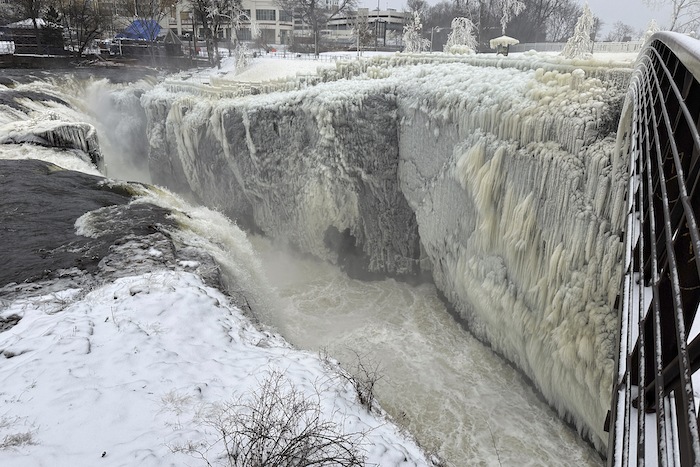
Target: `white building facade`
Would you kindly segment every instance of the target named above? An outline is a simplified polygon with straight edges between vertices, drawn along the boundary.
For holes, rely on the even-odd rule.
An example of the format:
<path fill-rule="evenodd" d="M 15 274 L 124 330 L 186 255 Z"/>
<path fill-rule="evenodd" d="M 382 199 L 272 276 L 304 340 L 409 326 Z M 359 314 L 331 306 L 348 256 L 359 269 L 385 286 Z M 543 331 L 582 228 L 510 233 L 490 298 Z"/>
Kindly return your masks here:
<path fill-rule="evenodd" d="M 243 8 L 247 17 L 256 22 L 261 33 L 260 40 L 266 44 L 287 44 L 294 29 L 294 22 L 292 16 L 283 10 L 272 0 L 243 0 Z M 200 25 L 195 25 L 191 5 L 183 1 L 171 12 L 167 26 L 179 36 L 186 37 L 193 34 L 195 26 L 197 30 L 195 35 L 200 38 L 205 37 Z M 243 21 L 238 32 L 238 40 L 252 40 L 251 27 L 251 21 Z M 232 39 L 232 28 L 225 26 L 219 35 L 219 39 Z"/>

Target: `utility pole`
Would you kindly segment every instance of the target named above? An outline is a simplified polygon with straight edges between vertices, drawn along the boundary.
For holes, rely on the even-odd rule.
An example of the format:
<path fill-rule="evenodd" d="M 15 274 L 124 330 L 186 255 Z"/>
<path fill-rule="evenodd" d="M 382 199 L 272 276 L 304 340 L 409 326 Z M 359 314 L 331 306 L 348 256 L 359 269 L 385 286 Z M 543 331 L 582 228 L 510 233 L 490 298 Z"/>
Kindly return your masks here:
<path fill-rule="evenodd" d="M 441 28 L 437 26 L 435 26 L 431 28 L 430 50 L 430 53 L 434 52 L 433 51 L 433 41 L 434 33 L 435 31 L 440 32 Z"/>
<path fill-rule="evenodd" d="M 375 23 L 375 51 L 378 50 L 378 40 L 379 28 L 379 24 L 380 0 L 377 0 L 377 15 Z"/>

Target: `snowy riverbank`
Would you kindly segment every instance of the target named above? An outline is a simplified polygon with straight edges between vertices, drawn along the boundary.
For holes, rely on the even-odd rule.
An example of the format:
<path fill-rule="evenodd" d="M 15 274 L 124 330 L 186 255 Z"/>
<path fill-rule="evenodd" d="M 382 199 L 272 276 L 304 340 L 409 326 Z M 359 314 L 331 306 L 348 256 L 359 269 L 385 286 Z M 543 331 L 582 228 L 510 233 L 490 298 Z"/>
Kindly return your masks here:
<path fill-rule="evenodd" d="M 203 414 L 237 397 L 259 392 L 266 379 L 280 371 L 285 377 L 283 388 L 295 387 L 306 398 L 319 402 L 323 418 L 356 440 L 369 463 L 385 466 L 429 464 L 419 448 L 377 408 L 372 414 L 358 402 L 356 394 L 331 361 L 322 362 L 316 354 L 295 350 L 279 337 L 254 324 L 229 297 L 214 287 L 219 268 L 198 245 L 209 242 L 183 226 L 184 234 L 178 234 L 165 220 L 148 226 L 148 232 L 128 232 L 127 225 L 139 224 L 133 213 L 157 208 L 136 197 L 127 205 L 107 206 L 79 217 L 74 228 L 78 235 L 93 240 L 82 247 L 67 233 L 66 241 L 45 252 L 44 277 L 30 282 L 2 284 L 0 291 L 0 401 L 0 462 L 4 466 L 94 466 L 96 462 L 110 466 L 200 465 L 204 462 L 182 452 L 183 446 L 208 447 L 204 457 L 213 463 L 225 452 Z M 2 248 L 4 258 L 34 255 L 34 251 L 18 251 L 11 232 L 21 231 L 22 222 L 40 222 L 50 215 L 40 210 L 27 217 L 21 200 L 5 206 L 13 212 L 3 223 Z M 70 190 L 77 175 L 53 165 L 31 162 L 57 197 L 57 173 Z M 240 267 L 240 275 L 255 276 L 231 245 L 220 245 L 219 252 Z M 75 266 L 53 271 L 56 256 L 63 250 Z M 250 247 L 238 228 L 225 222 L 221 227 L 231 229 L 244 253 Z M 41 206 L 44 201 L 30 185 L 25 206 Z M 102 257 L 91 256 L 94 265 L 84 270 L 81 251 L 87 249 Z M 6 161 L 2 175 L 13 176 L 13 168 L 30 161 Z M 142 191 L 137 185 L 109 184 L 116 192 Z M 37 236 L 54 237 L 60 233 L 50 226 L 35 230 Z M 195 209 L 167 215 L 197 219 Z M 100 179 L 87 177 L 83 184 L 95 183 L 99 192 Z M 106 242 L 103 249 L 94 242 Z M 32 264 L 33 271 L 43 266 Z"/>

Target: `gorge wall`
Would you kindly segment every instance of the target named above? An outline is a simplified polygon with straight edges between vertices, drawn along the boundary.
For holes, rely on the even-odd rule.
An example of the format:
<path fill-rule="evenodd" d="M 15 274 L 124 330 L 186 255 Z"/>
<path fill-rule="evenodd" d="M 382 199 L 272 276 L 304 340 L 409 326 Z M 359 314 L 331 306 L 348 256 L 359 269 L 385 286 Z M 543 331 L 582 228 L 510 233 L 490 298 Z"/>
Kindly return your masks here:
<path fill-rule="evenodd" d="M 140 98 L 148 119 L 150 172 L 154 182 L 188 194 L 236 219 L 238 223 L 346 268 L 351 273 L 408 276 L 428 272 L 474 333 L 525 372 L 552 405 L 602 450 L 606 439 L 603 425 L 610 399 L 617 321 L 613 307 L 620 279 L 622 213 L 627 166 L 615 150 L 614 132 L 630 70 L 629 64 L 573 62 L 527 54 L 519 58 L 399 56 L 338 64 L 335 70 L 320 71 L 311 86 L 303 80 L 266 86 L 278 91 L 229 98 L 223 82 L 212 88 L 168 82 Z"/>

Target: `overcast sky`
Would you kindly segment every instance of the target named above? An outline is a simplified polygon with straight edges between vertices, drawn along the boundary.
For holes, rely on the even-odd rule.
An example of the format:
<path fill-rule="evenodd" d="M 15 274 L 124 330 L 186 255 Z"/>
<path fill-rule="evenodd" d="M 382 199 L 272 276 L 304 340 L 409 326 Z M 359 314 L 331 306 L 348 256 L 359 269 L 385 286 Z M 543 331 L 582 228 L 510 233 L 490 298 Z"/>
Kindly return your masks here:
<path fill-rule="evenodd" d="M 616 21 L 621 21 L 635 28 L 635 30 L 646 29 L 648 22 L 655 18 L 660 27 L 669 26 L 670 8 L 666 7 L 659 10 L 653 10 L 648 7 L 640 0 L 588 0 L 589 6 L 594 15 L 598 16 L 604 23 L 602 36 L 605 36 Z M 390 8 L 401 10 L 405 7 L 406 0 L 379 0 L 380 9 L 383 10 Z M 359 0 L 360 4 L 371 9 L 376 9 L 377 5 L 377 0 Z M 437 4 L 439 0 L 428 0 L 429 4 Z"/>

